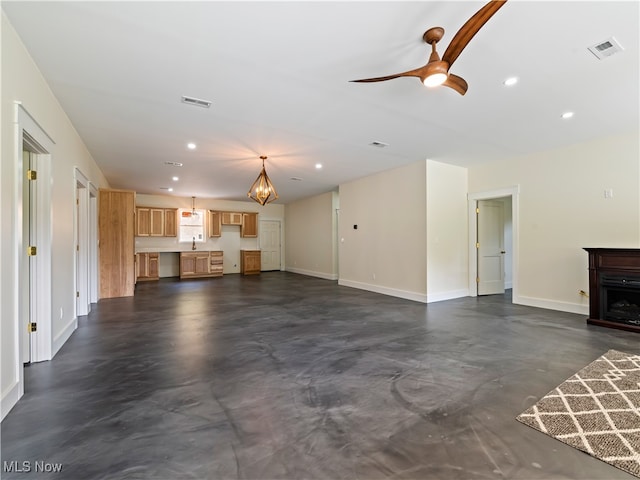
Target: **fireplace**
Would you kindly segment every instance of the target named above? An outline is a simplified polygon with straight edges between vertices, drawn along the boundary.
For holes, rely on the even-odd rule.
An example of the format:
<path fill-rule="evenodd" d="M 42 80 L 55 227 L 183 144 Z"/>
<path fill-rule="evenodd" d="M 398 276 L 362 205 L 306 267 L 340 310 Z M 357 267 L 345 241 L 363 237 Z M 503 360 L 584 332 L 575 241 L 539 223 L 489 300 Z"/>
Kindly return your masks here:
<path fill-rule="evenodd" d="M 590 300 L 587 323 L 632 331 L 640 332 L 640 249 L 621 249 L 585 248 L 589 253 L 589 294 Z"/>

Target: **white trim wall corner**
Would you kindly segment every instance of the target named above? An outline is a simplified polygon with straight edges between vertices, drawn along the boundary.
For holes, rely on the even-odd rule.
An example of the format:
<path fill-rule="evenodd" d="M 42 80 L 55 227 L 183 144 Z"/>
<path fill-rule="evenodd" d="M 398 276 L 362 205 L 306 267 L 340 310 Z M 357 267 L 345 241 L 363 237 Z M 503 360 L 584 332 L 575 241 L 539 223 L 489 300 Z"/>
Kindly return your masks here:
<path fill-rule="evenodd" d="M 511 197 L 512 233 L 512 303 L 521 304 L 518 285 L 519 281 L 519 200 L 520 186 L 516 185 L 495 190 L 472 193 L 468 194 L 469 247 L 469 296 L 473 297 L 477 296 L 477 252 L 476 243 L 477 223 L 476 210 L 478 200 L 484 200 Z"/>

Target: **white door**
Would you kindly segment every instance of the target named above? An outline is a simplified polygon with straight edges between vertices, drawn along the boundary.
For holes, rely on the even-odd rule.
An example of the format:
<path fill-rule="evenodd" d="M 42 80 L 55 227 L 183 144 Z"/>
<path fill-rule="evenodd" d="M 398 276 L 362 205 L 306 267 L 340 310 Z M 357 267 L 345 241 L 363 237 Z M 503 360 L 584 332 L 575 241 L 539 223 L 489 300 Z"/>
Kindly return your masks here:
<path fill-rule="evenodd" d="M 279 221 L 261 220 L 259 234 L 261 254 L 261 270 L 264 271 L 281 270 L 281 255 L 280 251 L 281 247 L 281 225 Z"/>
<path fill-rule="evenodd" d="M 505 290 L 504 279 L 504 204 L 498 200 L 478 200 L 477 218 L 478 266 L 478 295 L 502 294 Z"/>
<path fill-rule="evenodd" d="M 20 326 L 21 332 L 29 332 L 29 324 L 36 321 L 35 316 L 35 309 L 31 309 L 34 296 L 32 294 L 32 287 L 36 284 L 33 282 L 32 273 L 35 259 L 27 254 L 29 245 L 35 245 L 35 233 L 32 227 L 35 227 L 32 214 L 32 208 L 35 208 L 36 201 L 31 201 L 36 192 L 27 178 L 26 172 L 31 168 L 31 153 L 27 151 L 23 151 L 23 203 L 22 220 L 23 224 L 22 247 L 21 254 L 23 262 L 27 264 L 23 270 L 24 273 L 21 277 L 21 299 L 20 303 L 22 323 Z M 28 363 L 31 361 L 31 333 L 22 334 L 22 363 Z"/>

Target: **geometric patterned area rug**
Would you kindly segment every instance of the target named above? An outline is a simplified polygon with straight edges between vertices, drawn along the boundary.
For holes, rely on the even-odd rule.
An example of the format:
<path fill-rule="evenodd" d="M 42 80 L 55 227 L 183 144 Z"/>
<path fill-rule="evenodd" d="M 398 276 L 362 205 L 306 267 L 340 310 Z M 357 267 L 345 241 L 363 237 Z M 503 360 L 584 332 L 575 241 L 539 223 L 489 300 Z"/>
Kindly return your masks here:
<path fill-rule="evenodd" d="M 640 355 L 633 355 L 614 350 L 610 350 L 567 380 L 517 417 L 518 421 L 605 462 L 640 478 Z"/>

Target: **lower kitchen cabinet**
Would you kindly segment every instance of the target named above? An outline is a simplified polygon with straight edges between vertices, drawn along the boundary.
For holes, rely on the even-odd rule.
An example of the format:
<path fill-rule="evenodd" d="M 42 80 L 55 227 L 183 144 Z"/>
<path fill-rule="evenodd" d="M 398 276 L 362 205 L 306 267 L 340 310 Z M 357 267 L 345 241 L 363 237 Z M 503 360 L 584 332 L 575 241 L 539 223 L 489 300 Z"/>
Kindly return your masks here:
<path fill-rule="evenodd" d="M 261 268 L 261 250 L 241 250 L 241 274 L 246 275 L 260 274 Z"/>
<path fill-rule="evenodd" d="M 222 275 L 222 251 L 194 251 L 190 252 L 180 252 L 180 278 L 218 277 Z"/>
<path fill-rule="evenodd" d="M 147 253 L 140 253 L 136 254 L 136 281 L 142 281 L 159 280 L 159 252 L 149 252 Z"/>

